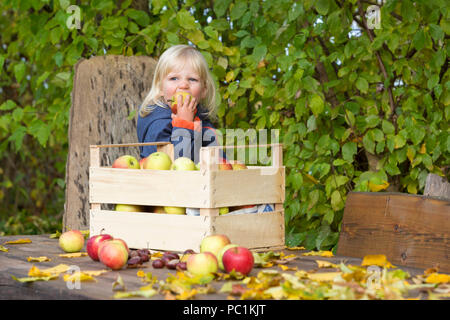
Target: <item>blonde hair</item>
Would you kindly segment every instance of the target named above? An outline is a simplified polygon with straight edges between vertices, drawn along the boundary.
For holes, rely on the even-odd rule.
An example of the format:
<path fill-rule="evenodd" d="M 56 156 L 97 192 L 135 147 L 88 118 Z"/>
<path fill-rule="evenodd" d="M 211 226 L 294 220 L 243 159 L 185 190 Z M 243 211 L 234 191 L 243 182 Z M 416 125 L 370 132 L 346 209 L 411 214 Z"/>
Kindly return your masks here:
<path fill-rule="evenodd" d="M 200 101 L 200 105 L 207 109 L 210 119 L 215 117 L 216 103 L 216 90 L 214 81 L 209 71 L 208 65 L 203 55 L 193 47 L 188 45 L 175 45 L 166 50 L 161 56 L 156 66 L 151 88 L 139 109 L 139 114 L 141 117 L 145 117 L 153 111 L 156 105 L 162 107 L 167 108 L 166 103 L 161 96 L 161 86 L 163 78 L 169 73 L 184 63 L 190 63 L 191 65 L 198 73 L 206 91 L 205 98 Z"/>

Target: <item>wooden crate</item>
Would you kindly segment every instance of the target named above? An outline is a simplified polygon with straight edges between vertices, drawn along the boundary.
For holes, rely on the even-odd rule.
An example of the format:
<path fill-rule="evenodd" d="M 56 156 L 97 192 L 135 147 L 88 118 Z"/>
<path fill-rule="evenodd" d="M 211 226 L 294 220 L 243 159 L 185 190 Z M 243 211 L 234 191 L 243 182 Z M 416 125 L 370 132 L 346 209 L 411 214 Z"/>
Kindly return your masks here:
<path fill-rule="evenodd" d="M 157 145 L 158 150 L 166 152 L 173 158 L 173 145 L 166 142 L 104 145 L 91 145 L 90 151 L 89 186 L 90 218 L 90 234 L 106 233 L 125 240 L 131 248 L 147 248 L 157 250 L 183 251 L 187 249 L 198 250 L 201 240 L 206 236 L 212 234 L 226 234 L 232 242 L 257 251 L 283 249 L 285 242 L 285 229 L 283 204 L 285 197 L 285 169 L 282 163 L 282 144 L 266 145 L 272 147 L 272 166 L 248 166 L 248 170 L 219 170 L 216 159 L 221 147 L 200 148 L 200 171 L 194 171 L 118 169 L 100 166 L 100 152 L 101 148 L 122 147 L 136 147 L 146 145 Z M 149 206 L 172 206 L 192 208 L 200 208 L 200 216 L 177 215 L 146 212 L 121 212 L 102 209 L 102 204 L 129 204 Z M 254 204 L 275 204 L 275 211 L 257 214 L 219 215 L 219 208 Z"/>

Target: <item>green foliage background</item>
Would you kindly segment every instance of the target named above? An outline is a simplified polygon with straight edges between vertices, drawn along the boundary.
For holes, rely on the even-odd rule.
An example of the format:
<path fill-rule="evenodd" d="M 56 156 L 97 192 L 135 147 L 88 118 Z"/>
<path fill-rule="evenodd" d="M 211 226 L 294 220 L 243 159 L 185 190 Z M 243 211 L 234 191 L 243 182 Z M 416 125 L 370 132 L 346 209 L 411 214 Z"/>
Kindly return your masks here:
<path fill-rule="evenodd" d="M 49 232 L 60 229 L 64 202 L 65 168 L 68 147 L 67 134 L 74 64 L 81 58 L 109 54 L 158 56 L 169 46 L 180 43 L 189 43 L 201 50 L 212 68 L 221 99 L 218 111 L 220 128 L 280 129 L 280 142 L 285 143 L 284 160 L 286 167 L 286 228 L 288 245 L 304 245 L 309 249 L 330 249 L 336 245 L 348 191 L 376 191 L 380 189 L 418 194 L 422 193 L 429 172 L 448 177 L 450 139 L 448 126 L 450 115 L 449 99 L 448 40 L 450 31 L 449 12 L 445 0 L 409 1 L 387 1 L 381 6 L 381 24 L 379 29 L 368 29 L 365 12 L 375 1 L 303 0 L 243 0 L 197 1 L 189 0 L 111 1 L 107 0 L 75 1 L 2 0 L 0 4 L 0 232 L 8 234 Z M 66 10 L 74 3 L 80 8 L 81 29 L 69 30 L 66 23 L 73 13 Z"/>

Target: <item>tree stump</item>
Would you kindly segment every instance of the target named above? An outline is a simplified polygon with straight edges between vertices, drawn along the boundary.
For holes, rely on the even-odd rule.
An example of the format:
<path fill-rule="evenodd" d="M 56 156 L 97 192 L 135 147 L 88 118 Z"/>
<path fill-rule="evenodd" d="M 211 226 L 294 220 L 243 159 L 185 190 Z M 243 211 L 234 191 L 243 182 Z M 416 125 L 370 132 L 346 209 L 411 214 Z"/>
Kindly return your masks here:
<path fill-rule="evenodd" d="M 68 135 L 69 146 L 66 167 L 66 191 L 63 224 L 63 231 L 70 229 L 89 229 L 89 146 L 95 144 L 116 144 L 137 142 L 136 126 L 138 109 L 151 87 L 156 61 L 150 57 L 140 56 L 130 56 L 132 57 L 106 55 L 79 61 L 75 67 Z M 109 166 L 119 155 L 130 154 L 139 159 L 139 148 L 109 148 L 101 153 L 101 166 Z"/>
<path fill-rule="evenodd" d="M 435 174 L 428 174 L 426 181 L 424 192 L 425 197 L 426 196 L 430 196 L 439 198 L 445 200 L 450 200 L 450 184 L 446 179 Z"/>

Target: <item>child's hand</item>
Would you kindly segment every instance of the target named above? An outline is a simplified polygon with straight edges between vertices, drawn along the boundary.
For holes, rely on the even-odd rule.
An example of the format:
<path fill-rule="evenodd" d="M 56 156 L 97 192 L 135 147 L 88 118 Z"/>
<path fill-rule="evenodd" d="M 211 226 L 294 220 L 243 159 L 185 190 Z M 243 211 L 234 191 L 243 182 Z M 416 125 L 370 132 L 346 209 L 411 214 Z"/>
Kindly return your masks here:
<path fill-rule="evenodd" d="M 177 113 L 175 114 L 172 113 L 172 118 L 177 117 L 181 119 L 189 121 L 193 121 L 195 114 L 197 103 L 196 99 L 193 97 L 189 95 L 185 98 L 183 103 L 183 98 L 181 95 L 177 95 Z"/>

